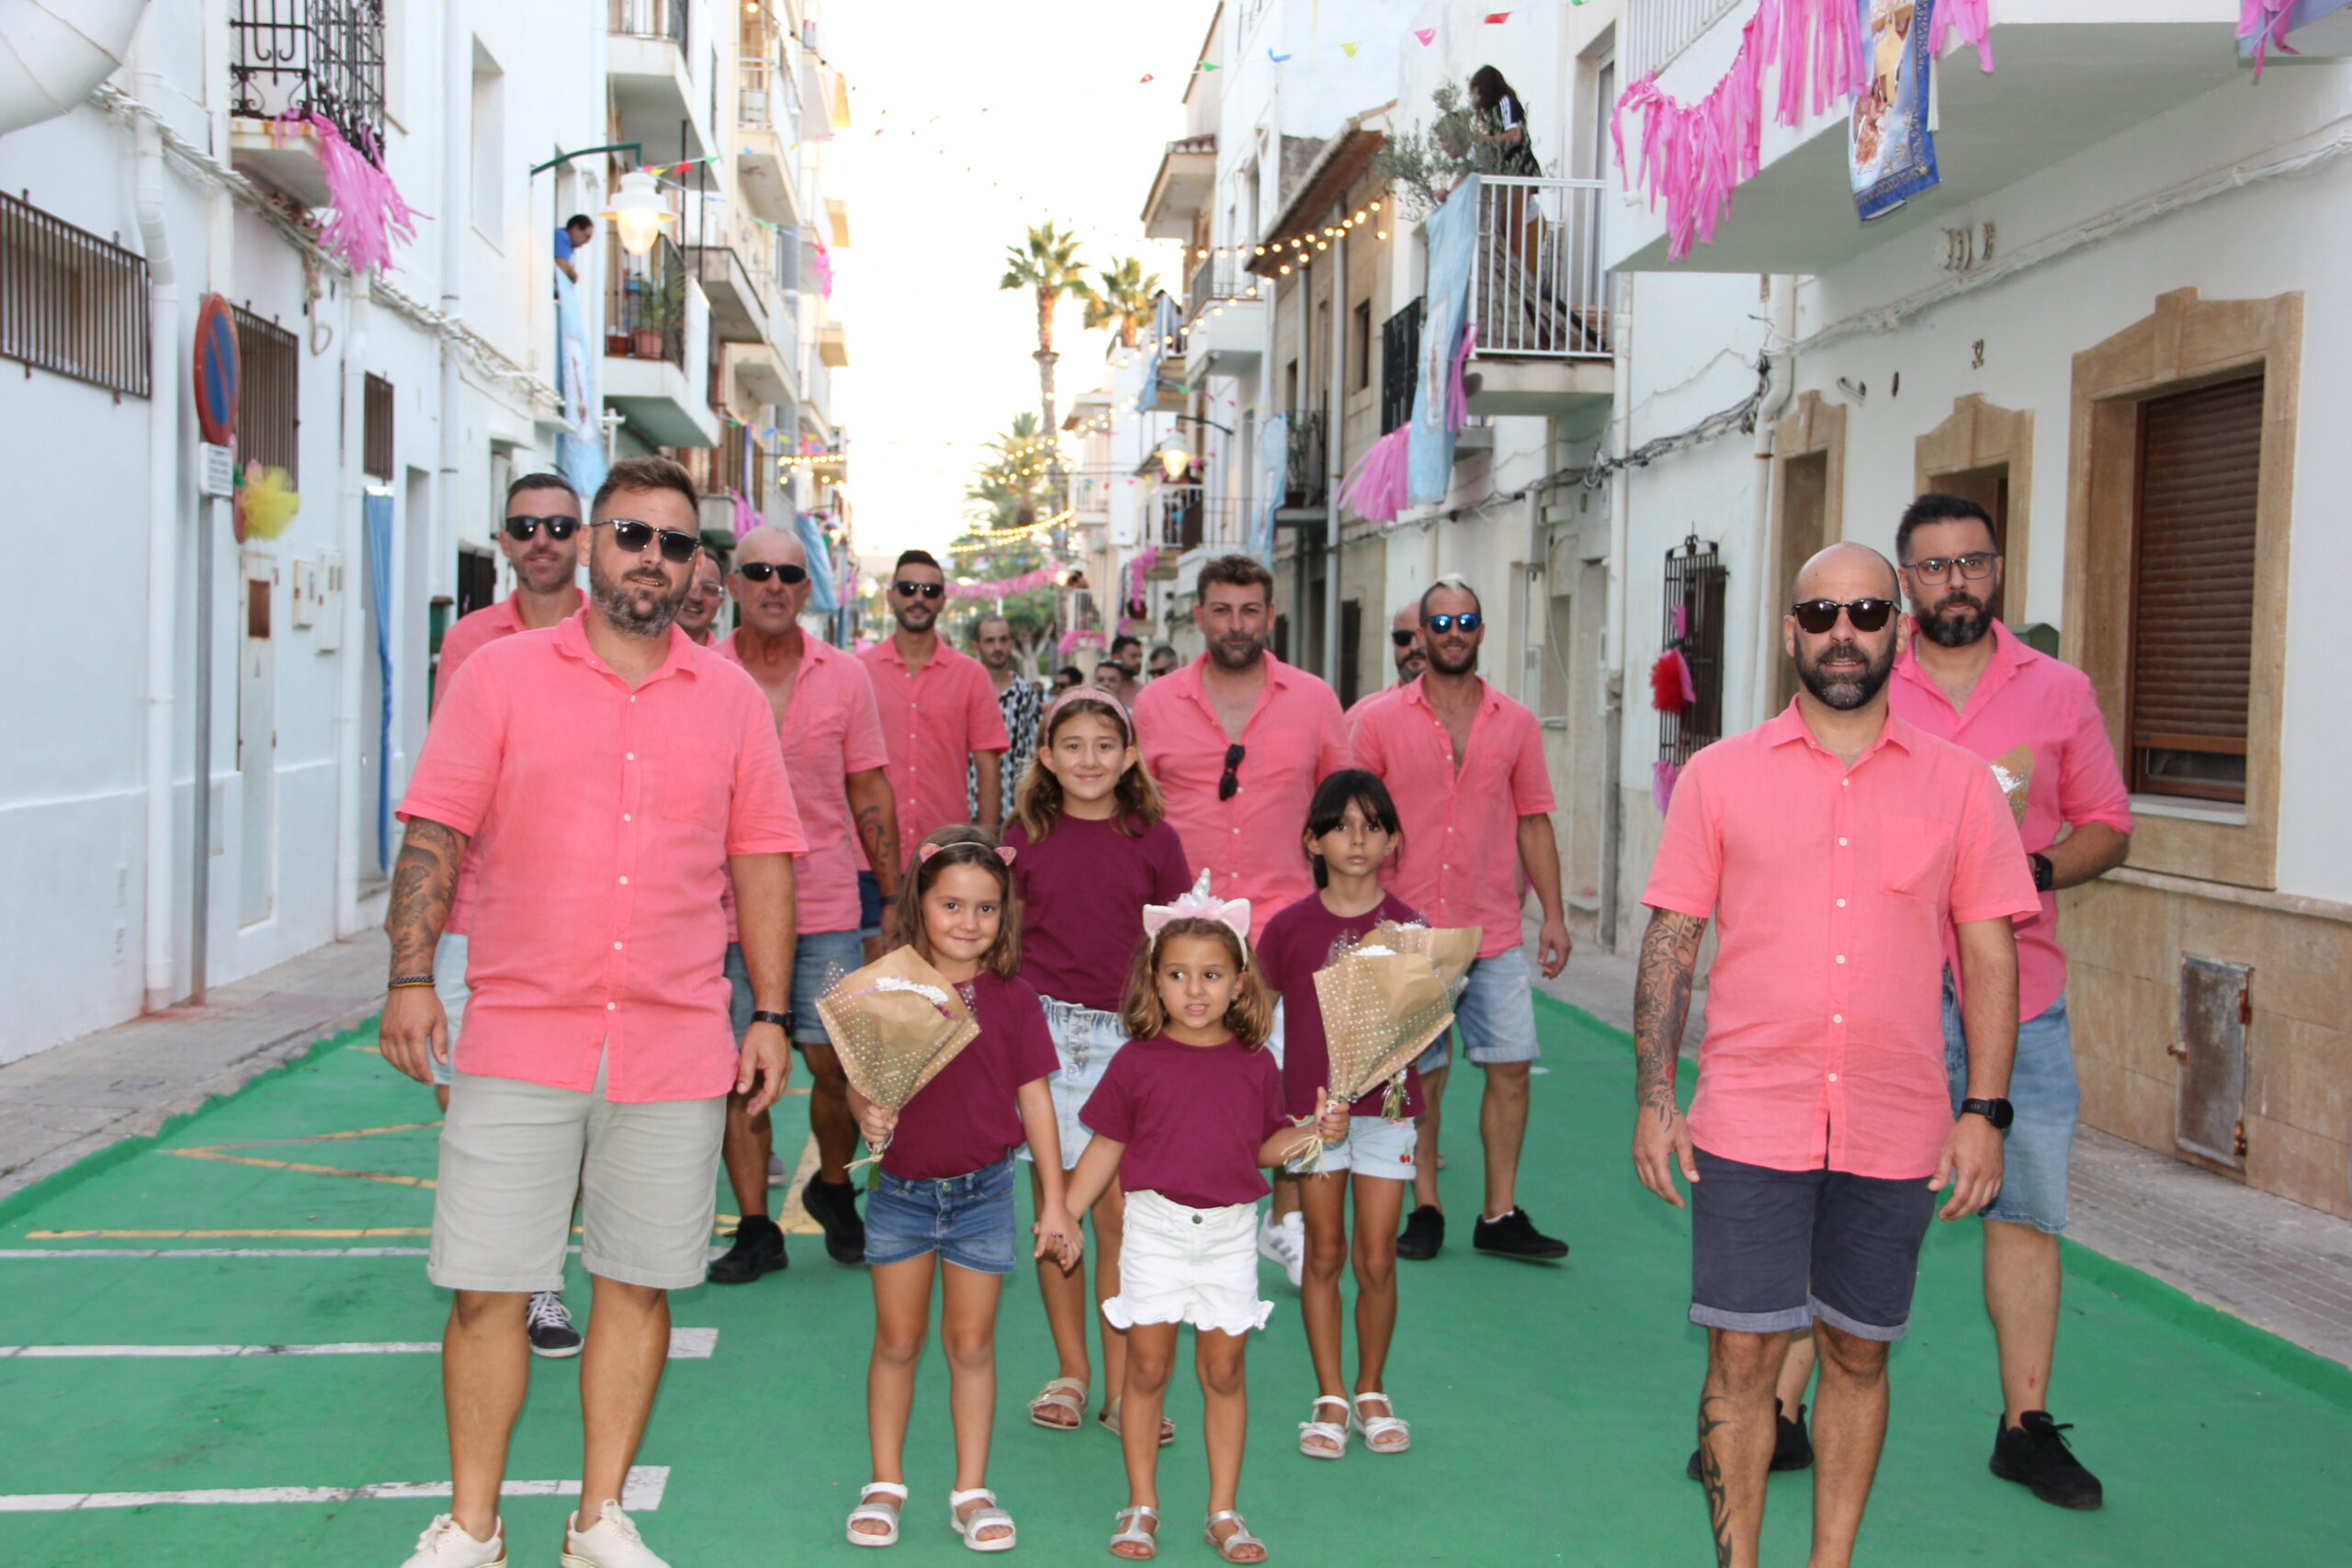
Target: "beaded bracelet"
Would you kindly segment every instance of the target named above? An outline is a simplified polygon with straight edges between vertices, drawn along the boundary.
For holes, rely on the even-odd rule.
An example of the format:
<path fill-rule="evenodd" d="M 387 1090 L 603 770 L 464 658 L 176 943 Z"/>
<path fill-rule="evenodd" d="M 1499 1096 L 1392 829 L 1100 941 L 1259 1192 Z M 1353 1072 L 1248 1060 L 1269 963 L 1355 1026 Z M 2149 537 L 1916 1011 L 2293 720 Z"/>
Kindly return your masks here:
<path fill-rule="evenodd" d="M 434 986 L 435 982 L 431 975 L 413 975 L 409 976 L 394 976 L 388 983 L 387 989 L 407 988 Z"/>

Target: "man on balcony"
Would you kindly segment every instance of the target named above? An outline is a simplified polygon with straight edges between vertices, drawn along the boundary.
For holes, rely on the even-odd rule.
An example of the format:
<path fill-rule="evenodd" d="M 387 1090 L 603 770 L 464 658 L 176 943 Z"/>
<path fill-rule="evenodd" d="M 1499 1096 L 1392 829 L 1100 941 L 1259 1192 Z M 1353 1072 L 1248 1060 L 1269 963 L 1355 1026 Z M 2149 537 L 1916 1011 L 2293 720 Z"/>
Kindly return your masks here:
<path fill-rule="evenodd" d="M 595 231 L 594 220 L 584 213 L 574 215 L 554 234 L 553 255 L 556 266 L 576 285 L 582 281 L 575 261 L 575 255 L 593 243 Z"/>

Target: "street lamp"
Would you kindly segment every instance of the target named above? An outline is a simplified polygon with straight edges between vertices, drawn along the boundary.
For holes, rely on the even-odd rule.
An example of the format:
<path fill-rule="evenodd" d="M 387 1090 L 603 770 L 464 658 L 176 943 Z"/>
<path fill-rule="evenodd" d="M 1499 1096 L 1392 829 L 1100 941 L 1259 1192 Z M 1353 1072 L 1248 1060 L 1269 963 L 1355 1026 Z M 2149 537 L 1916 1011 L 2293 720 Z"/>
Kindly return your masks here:
<path fill-rule="evenodd" d="M 613 206 L 602 214 L 613 225 L 626 252 L 632 256 L 644 256 L 662 234 L 663 224 L 676 221 L 676 215 L 670 211 L 660 197 L 654 174 L 639 169 L 622 175 L 616 191 Z"/>

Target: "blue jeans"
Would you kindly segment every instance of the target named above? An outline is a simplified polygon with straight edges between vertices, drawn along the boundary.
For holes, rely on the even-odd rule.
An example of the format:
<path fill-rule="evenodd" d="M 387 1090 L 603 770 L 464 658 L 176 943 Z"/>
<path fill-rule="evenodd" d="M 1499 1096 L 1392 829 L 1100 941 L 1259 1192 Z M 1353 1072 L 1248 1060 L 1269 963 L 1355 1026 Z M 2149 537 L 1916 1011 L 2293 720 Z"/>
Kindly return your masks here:
<path fill-rule="evenodd" d="M 986 1167 L 958 1177 L 909 1180 L 877 1168 L 865 1207 L 865 1263 L 883 1267 L 936 1251 L 949 1264 L 978 1272 L 998 1275 L 1011 1274 L 1015 1265 L 1016 1219 L 1012 1157 L 1009 1154 Z"/>
<path fill-rule="evenodd" d="M 2031 1225 L 2048 1234 L 2063 1234 L 2068 1222 L 2068 1169 L 2081 1096 L 2072 1056 L 2066 1002 L 2063 995 L 2040 1014 L 2020 1021 L 2008 1095 L 2015 1114 L 2005 1141 L 2004 1183 L 1993 1201 L 1981 1212 L 1984 1218 Z M 1965 1096 L 1967 1055 L 1961 1015 L 1949 977 L 1944 990 L 1945 1055 L 1953 1112 Z"/>
<path fill-rule="evenodd" d="M 796 1044 L 830 1044 L 830 1040 L 816 1004 L 835 979 L 864 965 L 861 937 L 854 931 L 802 933 L 796 942 L 791 1006 L 795 1020 L 793 1041 Z M 728 944 L 723 969 L 730 983 L 730 1021 L 739 1043 L 751 1026 L 754 1000 L 739 943 Z"/>
<path fill-rule="evenodd" d="M 1532 1062 L 1541 1055 L 1532 1001 L 1532 969 L 1524 945 L 1475 961 L 1468 969 L 1461 996 L 1455 1003 L 1456 1023 L 1463 1039 L 1465 1057 L 1476 1066 Z M 1435 1040 L 1418 1060 L 1418 1069 L 1425 1074 L 1447 1067 L 1452 1031 Z"/>

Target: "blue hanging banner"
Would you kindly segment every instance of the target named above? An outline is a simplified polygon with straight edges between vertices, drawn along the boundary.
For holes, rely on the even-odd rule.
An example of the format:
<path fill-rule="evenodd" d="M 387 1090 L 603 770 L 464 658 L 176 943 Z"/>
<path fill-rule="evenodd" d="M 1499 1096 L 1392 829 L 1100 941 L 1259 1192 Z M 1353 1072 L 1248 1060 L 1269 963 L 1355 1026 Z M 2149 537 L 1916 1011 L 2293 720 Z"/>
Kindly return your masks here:
<path fill-rule="evenodd" d="M 1446 405 L 1453 361 L 1465 329 L 1472 265 L 1476 248 L 1480 177 L 1468 175 L 1423 226 L 1429 254 L 1425 322 L 1420 340 L 1419 373 L 1410 419 L 1408 454 L 1408 492 L 1413 503 L 1443 502 L 1452 485 L 1455 433 Z"/>
<path fill-rule="evenodd" d="M 1939 183 L 1933 139 L 1931 35 L 1934 0 L 1854 0 L 1860 13 L 1865 74 L 1849 122 L 1849 177 L 1860 218 L 1866 220 L 1881 216 Z"/>
<path fill-rule="evenodd" d="M 558 335 L 557 378 L 563 428 L 557 436 L 557 468 L 581 496 L 592 496 L 602 484 L 608 468 L 597 386 L 598 359 L 590 350 L 577 286 L 558 268 L 555 272 Z"/>
<path fill-rule="evenodd" d="M 1248 551 L 1271 568 L 1273 558 L 1276 538 L 1276 512 L 1284 501 L 1288 483 L 1289 423 L 1285 416 L 1276 412 L 1259 425 L 1261 501 L 1257 517 L 1252 520 L 1248 541 Z"/>

